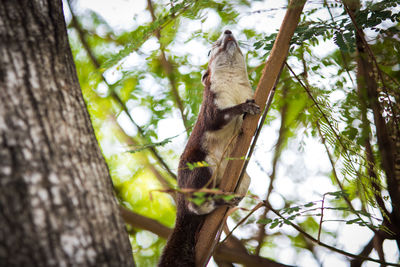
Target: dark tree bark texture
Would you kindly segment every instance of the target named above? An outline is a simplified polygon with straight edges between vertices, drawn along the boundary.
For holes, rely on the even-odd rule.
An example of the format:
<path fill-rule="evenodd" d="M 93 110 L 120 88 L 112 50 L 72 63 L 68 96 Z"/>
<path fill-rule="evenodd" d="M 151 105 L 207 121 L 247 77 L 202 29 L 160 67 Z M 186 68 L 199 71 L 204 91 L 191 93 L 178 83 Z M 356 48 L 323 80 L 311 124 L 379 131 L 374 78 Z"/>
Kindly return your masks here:
<path fill-rule="evenodd" d="M 134 266 L 133 259 L 128 237 L 119 213 L 107 167 L 97 144 L 79 85 L 68 41 L 61 0 L 2 0 L 0 4 L 0 266 Z"/>

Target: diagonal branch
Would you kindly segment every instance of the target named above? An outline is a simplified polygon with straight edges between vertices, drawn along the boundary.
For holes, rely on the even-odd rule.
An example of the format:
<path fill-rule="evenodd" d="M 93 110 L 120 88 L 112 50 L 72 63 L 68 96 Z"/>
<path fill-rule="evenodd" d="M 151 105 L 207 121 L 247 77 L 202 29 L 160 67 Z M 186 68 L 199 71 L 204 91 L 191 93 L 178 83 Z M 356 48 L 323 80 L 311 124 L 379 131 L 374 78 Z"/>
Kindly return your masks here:
<path fill-rule="evenodd" d="M 298 82 L 305 90 L 310 98 L 314 103 L 318 110 L 322 115 L 322 116 L 328 124 L 332 131 L 344 150 L 344 154 L 352 165 L 353 165 L 349 154 L 346 147 L 342 141 L 338 133 L 336 133 L 335 129 L 329 120 L 327 116 L 321 108 L 320 106 L 313 96 L 307 82 L 304 84 L 298 76 L 286 62 L 286 66 Z M 331 157 L 326 145 L 325 140 L 320 129 L 318 122 L 317 123 L 317 128 L 321 137 L 322 141 L 324 145 L 327 150 L 328 156 L 333 168 L 334 177 L 339 186 L 342 192 L 345 190 L 339 180 L 336 172 L 334 166 L 333 158 Z M 362 221 L 364 221 L 358 212 L 357 213 L 348 197 L 344 196 L 346 202 L 353 213 Z M 377 231 L 367 223 L 368 228 L 374 232 Z"/>
<path fill-rule="evenodd" d="M 164 45 L 160 42 L 161 36 L 160 31 L 158 28 L 155 32 L 155 34 L 160 44 L 161 58 L 161 63 L 165 73 L 168 78 L 169 81 L 171 86 L 171 91 L 175 101 L 176 105 L 178 108 L 180 112 L 187 135 L 189 135 L 189 131 L 190 127 L 186 114 L 184 112 L 184 107 L 181 98 L 180 98 L 173 72 L 173 67 L 172 63 L 168 60 L 166 55 L 165 53 L 165 49 Z M 151 14 L 152 19 L 153 23 L 156 19 L 153 6 L 151 0 L 147 0 L 148 6 L 148 8 Z"/>
<path fill-rule="evenodd" d="M 374 236 L 364 247 L 362 251 L 358 254 L 359 257 L 354 259 L 350 261 L 350 267 L 361 267 L 362 263 L 364 262 L 364 258 L 362 257 L 367 257 L 372 251 L 373 248 Z"/>
<path fill-rule="evenodd" d="M 139 163 L 147 168 L 149 168 L 152 173 L 154 174 L 155 178 L 159 181 L 165 191 L 169 189 L 174 187 L 173 186 L 164 176 L 155 166 L 155 165 L 150 162 L 148 157 L 146 156 L 144 157 L 140 157 L 139 159 Z M 112 119 L 115 126 L 119 129 L 119 133 L 121 134 L 121 137 L 125 143 L 129 146 L 137 146 L 138 144 L 135 139 L 134 139 L 125 133 L 121 126 L 117 121 L 113 115 Z M 173 191 L 169 193 L 174 199 L 175 200 L 176 195 L 174 191 Z"/>
<path fill-rule="evenodd" d="M 133 124 L 134 124 L 137 129 L 139 134 L 142 138 L 146 139 L 144 131 L 134 120 L 130 114 L 129 110 L 123 102 L 121 98 L 117 95 L 113 89 L 113 86 L 108 83 L 103 74 L 100 70 L 100 65 L 101 66 L 89 45 L 86 38 L 87 37 L 76 17 L 71 6 L 69 1 L 67 1 L 71 14 L 72 18 L 71 25 L 75 28 L 78 33 L 79 38 L 92 63 L 95 67 L 101 74 L 102 81 L 111 89 L 110 97 L 111 96 L 113 100 L 117 102 Z M 153 155 L 164 169 L 176 180 L 176 175 L 169 167 L 159 154 L 157 150 L 153 147 L 149 147 L 149 149 Z"/>
<path fill-rule="evenodd" d="M 263 110 L 266 105 L 269 96 L 275 85 L 287 56 L 291 39 L 298 24 L 305 1 L 301 0 L 292 0 L 289 5 L 285 16 L 270 55 L 267 61 L 260 81 L 255 94 L 255 101 Z M 245 161 L 241 158 L 245 157 L 253 136 L 256 131 L 260 115 L 255 116 L 247 116 L 244 121 L 242 127 L 243 133 L 239 136 L 234 148 L 229 158 L 238 159 L 229 161 L 225 170 L 221 183 L 221 189 L 227 192 L 233 192 L 239 179 Z M 199 238 L 196 245 L 196 261 L 198 266 L 205 266 L 209 259 L 221 232 L 221 226 L 227 210 L 226 208 L 219 208 L 207 217 L 199 233 Z"/>
<path fill-rule="evenodd" d="M 286 120 L 288 108 L 288 102 L 286 99 L 289 89 L 285 84 L 282 88 L 282 98 L 284 102 L 281 111 L 281 123 L 279 131 L 278 139 L 275 145 L 275 150 L 272 163 L 272 172 L 270 176 L 270 181 L 265 200 L 268 201 L 271 193 L 273 189 L 273 185 L 276 175 L 278 163 L 282 150 L 284 143 L 286 132 L 287 134 Z M 258 243 L 255 251 L 255 255 L 259 255 L 263 242 L 265 235 L 265 225 L 259 223 L 259 228 L 256 239 Z M 265 206 L 263 213 L 260 217 L 260 219 L 265 219 L 269 210 Z"/>
<path fill-rule="evenodd" d="M 345 192 L 344 186 L 342 184 L 337 174 L 337 173 L 333 156 L 330 152 L 328 147 L 326 143 L 326 140 L 321 131 L 320 126 L 318 122 L 316 122 L 316 124 L 319 136 L 320 136 L 322 144 L 324 145 L 328 158 L 332 167 L 332 173 L 335 180 L 339 187 L 342 192 Z M 345 195 L 343 195 L 343 197 L 345 201 L 351 210 L 356 214 L 355 210 L 349 198 Z"/>
<path fill-rule="evenodd" d="M 314 97 L 308 85 L 303 83 L 301 79 L 299 77 L 287 63 L 285 63 L 286 66 L 290 72 L 298 82 L 305 90 L 307 94 L 313 102 L 315 106 L 328 125 L 329 127 L 332 131 L 340 145 L 343 149 L 345 158 L 349 161 L 353 168 L 353 169 L 357 169 L 354 166 L 348 151 L 348 149 L 344 143 L 342 139 L 336 131 L 335 128 L 331 122 L 328 118 L 328 117 L 322 109 L 320 105 Z"/>
<path fill-rule="evenodd" d="M 351 76 L 349 68 L 349 65 L 346 58 L 344 53 L 343 50 L 339 49 L 340 54 L 343 61 L 344 68 L 347 74 L 353 85 L 354 85 L 354 82 Z M 335 20 L 332 13 L 327 1 L 328 0 L 324 0 L 324 5 L 325 5 L 327 9 L 329 14 L 332 21 L 332 22 L 336 24 Z"/>

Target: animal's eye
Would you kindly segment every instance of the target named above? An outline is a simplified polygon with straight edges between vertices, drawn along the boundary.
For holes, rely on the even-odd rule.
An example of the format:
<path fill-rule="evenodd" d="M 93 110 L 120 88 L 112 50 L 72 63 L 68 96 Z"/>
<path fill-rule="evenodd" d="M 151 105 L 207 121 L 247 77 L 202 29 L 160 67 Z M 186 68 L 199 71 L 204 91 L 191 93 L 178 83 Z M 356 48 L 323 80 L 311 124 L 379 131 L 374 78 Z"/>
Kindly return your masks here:
<path fill-rule="evenodd" d="M 211 53 L 211 50 L 209 50 L 208 55 L 209 57 Z"/>

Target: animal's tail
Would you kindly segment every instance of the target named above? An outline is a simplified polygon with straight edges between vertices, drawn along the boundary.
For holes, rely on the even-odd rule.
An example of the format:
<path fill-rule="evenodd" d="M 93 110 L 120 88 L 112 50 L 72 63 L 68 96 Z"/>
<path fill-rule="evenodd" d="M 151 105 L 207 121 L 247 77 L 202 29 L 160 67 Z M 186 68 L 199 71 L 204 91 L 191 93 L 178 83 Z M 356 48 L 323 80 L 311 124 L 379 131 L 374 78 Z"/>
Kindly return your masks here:
<path fill-rule="evenodd" d="M 204 216 L 201 216 L 189 214 L 185 214 L 182 216 L 178 216 L 174 230 L 170 236 L 162 254 L 158 267 L 195 267 L 195 245 L 197 237 L 196 236 L 199 228 L 204 220 Z"/>

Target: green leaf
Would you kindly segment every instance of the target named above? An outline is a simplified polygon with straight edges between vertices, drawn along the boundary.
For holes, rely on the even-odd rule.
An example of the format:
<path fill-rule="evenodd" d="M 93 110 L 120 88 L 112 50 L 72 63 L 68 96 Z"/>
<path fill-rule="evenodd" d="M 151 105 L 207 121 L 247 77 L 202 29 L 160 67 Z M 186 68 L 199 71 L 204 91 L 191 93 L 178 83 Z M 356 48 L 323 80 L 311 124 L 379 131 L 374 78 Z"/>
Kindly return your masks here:
<path fill-rule="evenodd" d="M 266 225 L 272 222 L 273 220 L 269 218 L 264 218 L 266 219 L 260 219 L 256 222 L 259 224 L 265 224 Z"/>
<path fill-rule="evenodd" d="M 219 195 L 223 200 L 228 202 L 235 198 L 235 195 Z"/>
<path fill-rule="evenodd" d="M 276 219 L 275 219 L 273 223 L 270 225 L 270 229 L 273 229 L 277 227 L 280 223 L 280 221 Z"/>
<path fill-rule="evenodd" d="M 340 31 L 336 31 L 334 37 L 334 42 L 339 48 L 341 50 L 345 52 L 347 52 L 349 50 L 346 43 L 345 43 L 343 35 Z"/>
<path fill-rule="evenodd" d="M 305 203 L 304 207 L 311 207 L 315 205 L 315 203 L 314 202 L 310 202 L 306 204 Z"/>

